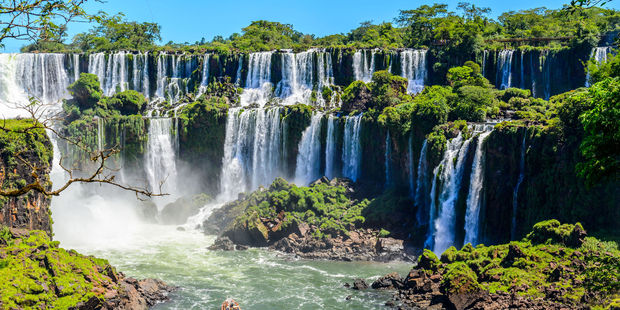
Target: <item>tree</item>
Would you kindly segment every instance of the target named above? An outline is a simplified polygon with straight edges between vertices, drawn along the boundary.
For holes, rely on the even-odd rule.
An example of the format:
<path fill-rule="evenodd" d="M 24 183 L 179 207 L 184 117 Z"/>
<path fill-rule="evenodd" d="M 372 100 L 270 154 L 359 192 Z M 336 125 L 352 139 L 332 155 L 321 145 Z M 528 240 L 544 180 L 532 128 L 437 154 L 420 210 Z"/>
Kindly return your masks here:
<path fill-rule="evenodd" d="M 407 44 L 412 47 L 420 47 L 424 45 L 430 45 L 433 39 L 433 31 L 441 21 L 441 17 L 447 16 L 448 12 L 446 4 L 434 4 L 431 6 L 427 5 L 423 5 L 413 10 L 401 10 L 399 15 L 395 20 L 400 26 L 408 28 L 407 37 Z"/>
<path fill-rule="evenodd" d="M 581 143 L 580 148 L 584 161 L 577 165 L 577 171 L 579 175 L 585 178 L 587 184 L 592 185 L 604 180 L 617 181 L 620 175 L 620 78 L 617 77 L 613 78 L 607 78 L 593 85 L 588 92 L 593 108 L 584 112 L 579 118 L 585 131 L 585 135 Z"/>
<path fill-rule="evenodd" d="M 99 16 L 89 14 L 83 9 L 83 5 L 90 0 L 3 0 L 0 4 L 0 46 L 4 46 L 2 42 L 6 39 L 28 40 L 35 43 L 41 39 L 47 39 L 52 38 L 66 31 L 66 26 L 69 22 L 76 21 L 88 21 L 99 20 Z"/>
<path fill-rule="evenodd" d="M 161 28 L 159 24 L 146 22 L 141 23 L 126 21 L 123 14 L 119 14 L 111 17 L 103 16 L 100 20 L 99 25 L 95 27 L 87 33 L 78 34 L 73 39 L 73 45 L 83 51 L 133 50 L 143 50 L 151 48 L 155 45 L 155 42 L 161 40 L 160 32 Z"/>

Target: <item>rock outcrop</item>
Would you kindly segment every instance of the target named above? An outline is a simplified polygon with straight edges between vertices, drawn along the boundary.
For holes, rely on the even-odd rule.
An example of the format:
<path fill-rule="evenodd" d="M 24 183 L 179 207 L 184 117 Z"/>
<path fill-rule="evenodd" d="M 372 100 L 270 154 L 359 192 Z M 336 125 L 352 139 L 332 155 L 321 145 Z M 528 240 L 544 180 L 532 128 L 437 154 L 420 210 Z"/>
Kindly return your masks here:
<path fill-rule="evenodd" d="M 156 304 L 168 300 L 168 294 L 173 288 L 158 280 L 151 279 L 137 280 L 116 271 L 106 260 L 79 254 L 72 250 L 68 251 L 58 247 L 59 243 L 50 240 L 46 233 L 39 231 L 30 231 L 4 228 L 0 235 L 0 280 L 0 308 L 13 309 L 32 308 L 83 309 L 147 309 Z"/>

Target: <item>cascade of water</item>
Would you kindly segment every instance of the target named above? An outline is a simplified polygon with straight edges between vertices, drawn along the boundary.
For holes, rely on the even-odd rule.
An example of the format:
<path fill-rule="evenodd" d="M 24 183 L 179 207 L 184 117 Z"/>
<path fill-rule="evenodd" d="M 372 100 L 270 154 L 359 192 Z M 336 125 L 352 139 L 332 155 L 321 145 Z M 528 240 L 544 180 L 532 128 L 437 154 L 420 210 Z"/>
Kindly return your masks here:
<path fill-rule="evenodd" d="M 401 61 L 401 76 L 407 78 L 408 82 L 407 92 L 411 93 L 418 93 L 423 90 L 426 80 L 427 75 L 426 62 L 426 50 L 413 50 L 409 49 L 403 51 L 400 53 Z"/>
<path fill-rule="evenodd" d="M 103 151 L 105 146 L 105 134 L 104 119 L 99 117 L 97 117 L 97 135 L 98 151 Z"/>
<path fill-rule="evenodd" d="M 312 116 L 310 125 L 304 130 L 298 149 L 298 154 L 296 164 L 295 180 L 298 185 L 302 186 L 306 186 L 320 177 L 320 154 L 321 144 L 320 140 L 322 113 L 316 113 Z"/>
<path fill-rule="evenodd" d="M 89 55 L 89 65 L 88 72 L 98 76 L 103 93 L 107 96 L 114 95 L 118 90 L 123 91 L 128 89 L 128 69 L 126 63 L 127 53 L 122 51 L 107 55 L 107 62 L 105 53 L 97 53 Z"/>
<path fill-rule="evenodd" d="M 482 74 L 485 78 L 486 76 L 486 64 L 488 52 L 487 50 L 483 50 L 482 68 Z"/>
<path fill-rule="evenodd" d="M 336 139 L 335 122 L 336 118 L 331 114 L 328 116 L 327 125 L 326 146 L 325 155 L 325 176 L 331 179 L 334 177 L 334 153 L 336 149 Z"/>
<path fill-rule="evenodd" d="M 356 116 L 350 116 L 346 118 L 345 124 L 343 146 L 342 156 L 343 166 L 342 175 L 356 182 L 358 178 L 361 161 L 361 148 L 360 141 L 361 121 L 363 113 Z"/>
<path fill-rule="evenodd" d="M 466 159 L 471 139 L 463 140 L 461 134 L 448 143 L 446 152 L 442 161 L 435 171 L 433 190 L 437 190 L 437 185 L 438 178 L 441 182 L 441 190 L 438 197 L 431 195 L 431 206 L 437 205 L 439 215 L 430 226 L 433 226 L 433 251 L 436 253 L 441 253 L 454 243 L 455 217 L 456 213 L 455 206 L 457 201 L 465 166 L 465 159 Z"/>
<path fill-rule="evenodd" d="M 530 66 L 531 84 L 532 96 L 535 97 L 536 97 L 536 73 L 534 70 L 533 54 L 534 53 L 530 52 Z"/>
<path fill-rule="evenodd" d="M 527 132 L 528 131 L 524 130 L 521 148 L 520 162 L 519 167 L 520 171 L 518 179 L 515 188 L 513 192 L 513 202 L 511 228 L 511 240 L 515 240 L 516 236 L 516 215 L 518 207 L 518 196 L 520 187 L 525 177 L 525 165 L 526 143 Z"/>
<path fill-rule="evenodd" d="M 149 98 L 149 83 L 148 60 L 148 52 L 144 53 L 140 53 L 133 55 L 132 60 L 132 79 L 133 83 L 132 88 L 134 90 L 142 93 L 145 97 Z"/>
<path fill-rule="evenodd" d="M 390 160 L 391 156 L 391 143 L 390 134 L 389 129 L 386 135 L 385 146 L 385 164 L 384 162 L 385 170 L 385 187 L 387 188 L 392 185 L 391 184 L 392 179 L 391 172 Z"/>
<path fill-rule="evenodd" d="M 30 116 L 23 108 L 30 103 L 29 97 L 34 97 L 42 103 L 48 105 L 47 109 L 51 111 L 61 110 L 61 100 L 67 98 L 69 94 L 67 90 L 70 80 L 65 67 L 65 55 L 61 54 L 42 54 L 0 54 L 0 111 L 3 117 Z"/>
<path fill-rule="evenodd" d="M 375 50 L 371 50 L 370 61 L 368 61 L 367 50 L 359 50 L 354 53 L 353 59 L 353 71 L 355 80 L 360 80 L 366 83 L 370 82 L 373 74 L 375 70 Z"/>
<path fill-rule="evenodd" d="M 472 169 L 470 177 L 470 185 L 467 200 L 467 205 L 465 219 L 465 234 L 464 243 L 470 243 L 475 246 L 477 245 L 478 241 L 479 221 L 479 217 L 481 206 L 481 196 L 484 180 L 484 160 L 485 160 L 483 147 L 485 138 L 492 132 L 493 126 L 488 125 L 476 125 L 475 132 L 483 131 L 478 136 L 476 149 L 472 165 Z"/>
<path fill-rule="evenodd" d="M 417 208 L 416 218 L 419 225 L 426 222 L 428 220 L 430 212 L 428 209 L 428 205 L 426 197 L 426 193 L 428 193 L 427 174 L 428 167 L 427 160 L 427 140 L 425 139 L 421 148 L 419 160 L 417 170 L 417 177 L 415 193 L 415 204 Z"/>
<path fill-rule="evenodd" d="M 258 53 L 251 53 L 249 57 L 248 69 L 245 89 L 241 95 L 240 101 L 242 106 L 246 106 L 254 103 L 260 106 L 264 106 L 271 96 L 272 89 L 271 76 L 271 60 L 273 52 L 260 52 Z"/>
<path fill-rule="evenodd" d="M 242 85 L 241 84 L 241 78 L 243 62 L 243 55 L 242 53 L 239 57 L 237 71 L 236 70 L 235 83 L 238 86 Z"/>
<path fill-rule="evenodd" d="M 524 52 L 522 49 L 520 52 L 520 87 L 521 89 L 525 89 L 524 66 Z"/>
<path fill-rule="evenodd" d="M 207 87 L 209 83 L 209 66 L 210 54 L 206 53 L 203 57 L 202 76 L 202 77 L 197 96 L 198 97 L 206 92 Z"/>
<path fill-rule="evenodd" d="M 606 63 L 608 59 L 608 54 L 611 53 L 611 47 L 607 46 L 605 47 L 597 47 L 593 48 L 590 55 L 590 59 L 592 59 L 599 64 Z M 590 85 L 590 75 L 588 71 L 587 73 L 585 85 L 587 87 L 591 86 Z"/>
<path fill-rule="evenodd" d="M 277 84 L 276 93 L 282 100 L 282 104 L 287 105 L 298 103 L 309 103 L 312 94 L 314 66 L 313 58 L 314 50 L 298 53 L 297 54 L 290 52 L 282 54 L 282 80 Z"/>
<path fill-rule="evenodd" d="M 502 50 L 498 55 L 498 60 L 497 64 L 498 70 L 498 84 L 500 89 L 504 89 L 512 87 L 512 62 L 514 50 Z"/>
<path fill-rule="evenodd" d="M 221 190 L 220 199 L 235 199 L 238 193 L 254 189 L 261 185 L 266 185 L 271 183 L 275 177 L 279 176 L 281 171 L 282 128 L 280 118 L 280 108 L 242 110 L 242 108 L 234 108 L 229 110 L 226 128 L 226 133 L 221 181 Z"/>
<path fill-rule="evenodd" d="M 73 82 L 77 81 L 79 79 L 80 71 L 80 55 L 78 54 L 72 54 L 72 58 L 73 64 L 72 63 L 73 69 Z"/>
<path fill-rule="evenodd" d="M 544 92 L 544 99 L 549 101 L 551 89 L 551 60 L 549 56 L 548 50 L 545 50 L 540 53 L 542 68 L 542 76 L 544 88 L 543 90 Z"/>
<path fill-rule="evenodd" d="M 172 118 L 152 118 L 149 120 L 148 141 L 145 162 L 145 168 L 149 186 L 152 192 L 161 192 L 175 195 L 177 187 L 176 150 L 174 149 L 176 132 L 173 132 L 173 123 Z"/>
<path fill-rule="evenodd" d="M 323 88 L 328 88 L 334 83 L 333 70 L 331 55 L 327 52 L 323 51 L 319 51 L 317 54 L 317 73 L 318 83 L 317 106 L 333 106 L 333 100 L 335 96 L 332 96 L 331 102 L 326 102 L 322 95 Z"/>
<path fill-rule="evenodd" d="M 412 198 L 415 198 L 415 181 L 414 172 L 415 174 L 414 166 L 413 145 L 413 133 L 412 133 L 409 138 L 408 143 L 408 150 L 407 154 L 408 158 L 408 165 L 409 187 L 409 192 Z"/>

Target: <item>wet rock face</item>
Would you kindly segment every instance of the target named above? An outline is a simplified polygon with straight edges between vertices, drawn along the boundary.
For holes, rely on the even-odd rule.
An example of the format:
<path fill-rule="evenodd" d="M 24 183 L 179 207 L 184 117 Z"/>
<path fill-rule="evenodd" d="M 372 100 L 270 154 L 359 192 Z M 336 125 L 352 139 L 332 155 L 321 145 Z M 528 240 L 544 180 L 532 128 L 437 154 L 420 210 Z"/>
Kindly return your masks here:
<path fill-rule="evenodd" d="M 35 181 L 32 170 L 27 164 L 23 164 L 22 160 L 33 166 L 38 167 L 37 173 L 40 177 L 40 182 L 47 190 L 51 190 L 52 185 L 49 181 L 49 174 L 51 170 L 52 152 L 52 145 L 44 130 L 42 133 L 35 130 L 29 135 L 4 136 L 10 133 L 0 132 L 0 184 L 4 189 L 13 188 L 17 189 Z M 0 225 L 12 228 L 31 230 L 42 230 L 51 236 L 50 204 L 52 200 L 39 192 L 31 191 L 19 197 L 0 197 Z M 18 150 L 20 159 L 15 158 L 16 155 L 9 150 Z"/>

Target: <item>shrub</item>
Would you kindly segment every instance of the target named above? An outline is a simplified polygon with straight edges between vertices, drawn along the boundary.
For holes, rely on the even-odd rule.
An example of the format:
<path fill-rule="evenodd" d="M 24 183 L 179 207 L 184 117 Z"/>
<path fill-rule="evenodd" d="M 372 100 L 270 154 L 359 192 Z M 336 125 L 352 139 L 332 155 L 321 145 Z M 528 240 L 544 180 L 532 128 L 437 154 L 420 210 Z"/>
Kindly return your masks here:
<path fill-rule="evenodd" d="M 69 91 L 77 105 L 82 111 L 87 109 L 94 108 L 99 101 L 103 96 L 103 95 L 97 75 L 88 73 L 81 73 L 77 81 L 70 85 L 68 88 Z"/>

